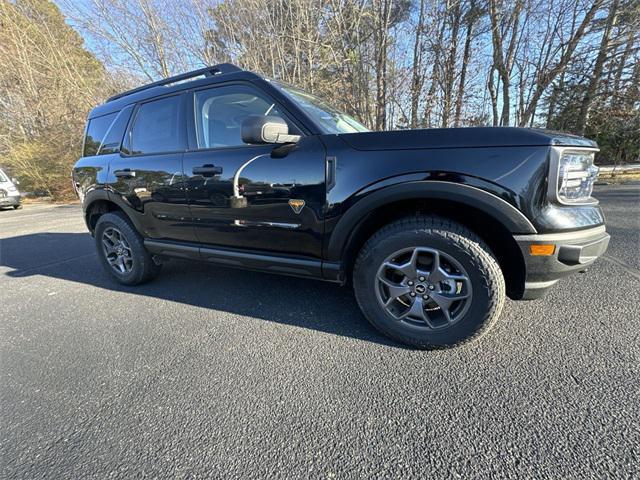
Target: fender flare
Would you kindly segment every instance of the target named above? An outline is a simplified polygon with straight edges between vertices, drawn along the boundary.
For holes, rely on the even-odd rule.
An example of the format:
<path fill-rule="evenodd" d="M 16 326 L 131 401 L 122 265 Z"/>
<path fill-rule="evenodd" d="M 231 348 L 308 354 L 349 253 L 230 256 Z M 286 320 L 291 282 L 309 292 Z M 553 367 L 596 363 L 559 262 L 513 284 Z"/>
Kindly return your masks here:
<path fill-rule="evenodd" d="M 416 199 L 428 199 L 454 201 L 482 211 L 503 224 L 507 230 L 514 234 L 536 234 L 537 230 L 526 216 L 512 205 L 497 196 L 475 187 L 463 184 L 444 181 L 424 180 L 426 181 L 415 181 L 384 187 L 369 194 L 348 208 L 347 212 L 340 218 L 331 235 L 327 247 L 327 256 L 329 260 L 339 260 L 351 237 L 352 232 L 358 228 L 360 221 L 377 208 L 396 201 Z"/>
<path fill-rule="evenodd" d="M 138 220 L 129 212 L 130 208 L 125 204 L 116 200 L 112 194 L 111 195 L 107 189 L 96 188 L 86 193 L 83 202 L 83 214 L 87 228 L 92 232 L 87 215 L 94 203 L 100 201 L 105 201 L 114 205 L 125 214 L 127 218 L 131 221 L 139 232 L 142 232 L 142 226 Z"/>

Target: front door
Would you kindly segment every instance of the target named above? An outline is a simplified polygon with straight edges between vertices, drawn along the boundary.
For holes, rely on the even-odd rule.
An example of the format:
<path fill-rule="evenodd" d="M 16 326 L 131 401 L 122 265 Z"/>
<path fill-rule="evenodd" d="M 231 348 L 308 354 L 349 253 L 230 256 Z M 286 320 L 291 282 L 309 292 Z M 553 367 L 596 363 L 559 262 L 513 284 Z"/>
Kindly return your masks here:
<path fill-rule="evenodd" d="M 303 136 L 295 148 L 281 159 L 271 155 L 275 145 L 246 145 L 241 140 L 241 123 L 248 115 L 278 115 L 289 124 L 290 134 L 302 133 L 287 113 L 266 94 L 251 85 L 241 84 L 215 87 L 195 91 L 189 105 L 193 105 L 188 121 L 194 133 L 190 137 L 190 150 L 184 155 L 184 171 L 187 178 L 189 201 L 198 239 L 203 244 L 211 246 L 319 258 L 321 254 L 325 197 L 325 149 L 317 137 Z"/>
<path fill-rule="evenodd" d="M 193 241 L 194 235 L 186 194 L 185 178 L 183 174 L 182 161 L 186 143 L 186 128 L 184 120 L 184 95 L 177 94 L 146 102 L 137 106 L 123 144 L 123 152 L 110 161 L 109 180 L 112 194 L 117 196 L 128 209 L 128 213 L 144 228 L 143 236 L 155 239 Z"/>

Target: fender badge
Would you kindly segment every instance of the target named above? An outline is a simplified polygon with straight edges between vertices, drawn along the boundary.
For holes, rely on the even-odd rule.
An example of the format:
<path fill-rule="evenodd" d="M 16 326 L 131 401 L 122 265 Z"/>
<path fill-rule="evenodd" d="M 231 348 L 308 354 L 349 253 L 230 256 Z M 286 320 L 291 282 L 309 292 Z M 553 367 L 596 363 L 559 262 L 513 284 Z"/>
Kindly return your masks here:
<path fill-rule="evenodd" d="M 300 199 L 290 199 L 288 202 L 291 207 L 296 214 L 300 214 L 300 213 L 305 205 L 305 201 Z"/>

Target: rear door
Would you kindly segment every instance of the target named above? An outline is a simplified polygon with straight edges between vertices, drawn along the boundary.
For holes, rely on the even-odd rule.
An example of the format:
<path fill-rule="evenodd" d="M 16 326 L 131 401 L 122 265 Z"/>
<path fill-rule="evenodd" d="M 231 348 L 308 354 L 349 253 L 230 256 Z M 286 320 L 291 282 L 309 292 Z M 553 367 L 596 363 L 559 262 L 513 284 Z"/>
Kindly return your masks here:
<path fill-rule="evenodd" d="M 325 149 L 317 137 L 303 135 L 297 146 L 284 158 L 274 158 L 271 154 L 276 145 L 246 145 L 241 138 L 241 123 L 248 115 L 274 115 L 282 117 L 288 124 L 291 135 L 303 133 L 292 117 L 266 93 L 251 84 L 243 83 L 210 87 L 193 92 L 189 102 L 188 116 L 190 149 L 184 156 L 185 174 L 188 178 L 188 195 L 199 241 L 206 245 L 320 258 L 321 254 L 325 197 Z"/>
<path fill-rule="evenodd" d="M 111 190 L 110 194 L 116 196 L 126 207 L 129 214 L 135 216 L 143 227 L 145 237 L 156 239 L 194 241 L 194 230 L 190 220 L 190 214 L 186 196 L 186 189 L 182 166 L 182 159 L 187 143 L 184 110 L 185 94 L 176 94 L 141 103 L 136 107 L 124 140 L 122 152 L 111 161 L 108 179 Z"/>

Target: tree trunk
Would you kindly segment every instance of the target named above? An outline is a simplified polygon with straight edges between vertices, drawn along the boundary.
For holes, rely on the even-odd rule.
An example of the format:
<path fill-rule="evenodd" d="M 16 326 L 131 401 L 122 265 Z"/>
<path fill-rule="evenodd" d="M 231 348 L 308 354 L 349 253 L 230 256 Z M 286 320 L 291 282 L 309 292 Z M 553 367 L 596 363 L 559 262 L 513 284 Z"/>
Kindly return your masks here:
<path fill-rule="evenodd" d="M 439 75 L 441 52 L 442 39 L 444 35 L 444 31 L 446 27 L 446 17 L 443 16 L 438 31 L 434 44 L 434 56 L 432 70 L 431 81 L 429 89 L 426 96 L 425 105 L 423 116 L 423 126 L 429 128 L 432 124 L 432 118 L 431 120 L 432 111 L 435 100 L 436 89 L 440 75 Z"/>
<path fill-rule="evenodd" d="M 453 102 L 453 92 L 455 77 L 456 64 L 458 45 L 458 34 L 459 36 L 461 9 L 460 0 L 455 0 L 455 5 L 449 15 L 451 22 L 451 29 L 448 56 L 445 65 L 443 100 L 442 123 L 443 128 L 449 127 L 449 118 L 451 113 Z"/>
<path fill-rule="evenodd" d="M 510 121 L 510 106 L 511 100 L 510 95 L 511 79 L 510 79 L 516 47 L 520 22 L 520 13 L 524 5 L 523 0 L 518 0 L 514 6 L 504 32 L 505 38 L 507 32 L 510 31 L 510 39 L 506 54 L 503 50 L 504 46 L 500 20 L 498 10 L 501 6 L 497 0 L 490 0 L 489 4 L 492 34 L 493 52 L 494 66 L 500 77 L 502 88 L 502 111 L 500 119 L 500 125 L 507 126 Z"/>
<path fill-rule="evenodd" d="M 419 106 L 419 102 L 423 84 L 422 63 L 422 36 L 424 28 L 424 18 L 425 0 L 420 0 L 419 14 L 415 33 L 413 57 L 411 92 L 411 101 L 410 126 L 413 130 L 418 127 Z"/>
<path fill-rule="evenodd" d="M 376 44 L 376 101 L 375 130 L 384 130 L 387 126 L 386 109 L 387 111 L 387 65 L 389 34 L 389 28 L 391 9 L 391 0 L 379 0 L 377 9 Z"/>
<path fill-rule="evenodd" d="M 459 128 L 463 102 L 467 69 L 470 60 L 473 30 L 474 24 L 476 20 L 476 15 L 474 2 L 472 0 L 467 17 L 467 25 L 465 42 L 459 84 L 455 108 L 454 126 Z"/>
<path fill-rule="evenodd" d="M 594 67 L 594 70 L 589 82 L 579 113 L 577 124 L 577 133 L 581 135 L 585 134 L 586 127 L 590 109 L 595 97 L 602 74 L 604 65 L 608 57 L 608 52 L 610 40 L 611 32 L 616 22 L 619 0 L 613 0 L 610 6 L 604 31 L 602 37 L 599 50 Z"/>
<path fill-rule="evenodd" d="M 620 92 L 622 76 L 626 65 L 626 63 L 634 48 L 635 44 L 635 33 L 633 29 L 629 29 L 627 36 L 626 46 L 620 59 L 616 71 L 613 84 L 613 93 L 611 96 L 611 105 L 614 106 L 618 104 Z"/>

